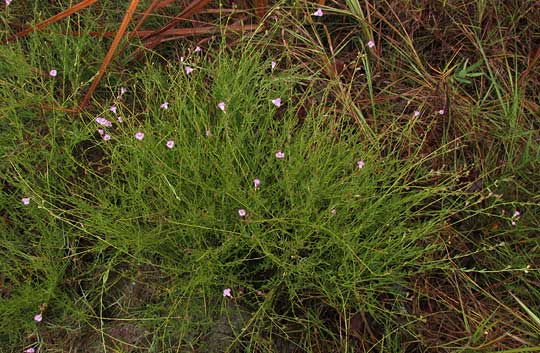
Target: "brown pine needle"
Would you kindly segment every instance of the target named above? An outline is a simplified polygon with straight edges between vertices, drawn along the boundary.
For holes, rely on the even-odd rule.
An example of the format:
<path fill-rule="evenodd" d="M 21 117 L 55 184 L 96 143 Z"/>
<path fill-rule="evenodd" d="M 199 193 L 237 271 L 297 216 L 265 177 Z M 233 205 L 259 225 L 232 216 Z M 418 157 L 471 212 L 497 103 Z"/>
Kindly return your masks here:
<path fill-rule="evenodd" d="M 114 55 L 115 51 L 119 44 L 121 39 L 126 31 L 128 25 L 137 7 L 139 0 L 132 0 L 128 8 L 125 13 L 123 20 L 109 49 L 99 69 L 97 76 L 92 83 L 89 89 L 80 105 L 80 108 L 83 109 L 88 103 L 93 93 L 97 87 L 101 79 L 105 73 L 108 66 Z"/>
<path fill-rule="evenodd" d="M 84 0 L 79 3 L 39 23 L 35 27 L 31 27 L 19 32 L 3 41 L 2 44 L 5 44 L 16 39 L 21 38 L 36 30 L 40 30 L 44 28 L 50 24 L 54 23 L 63 19 L 78 11 L 90 6 L 98 0 Z"/>

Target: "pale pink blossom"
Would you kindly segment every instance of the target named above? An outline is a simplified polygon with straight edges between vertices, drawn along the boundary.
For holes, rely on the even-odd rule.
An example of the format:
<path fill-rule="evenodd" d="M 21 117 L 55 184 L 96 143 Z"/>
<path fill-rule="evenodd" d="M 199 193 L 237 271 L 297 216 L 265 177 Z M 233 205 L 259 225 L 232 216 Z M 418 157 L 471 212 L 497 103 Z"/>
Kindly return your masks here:
<path fill-rule="evenodd" d="M 279 98 L 274 99 L 271 101 L 276 107 L 280 107 L 282 103 L 281 98 L 277 97 Z"/>
<path fill-rule="evenodd" d="M 275 68 L 277 64 L 275 61 L 272 61 L 271 64 L 271 70 L 273 71 Z"/>
<path fill-rule="evenodd" d="M 53 69 L 49 71 L 49 75 L 52 77 L 56 77 L 57 75 L 57 70 L 55 69 Z"/>
<path fill-rule="evenodd" d="M 99 117 L 99 116 L 95 118 L 95 121 L 99 124 L 103 126 L 110 127 L 112 127 L 112 123 L 108 120 L 102 117 Z"/>
<path fill-rule="evenodd" d="M 168 109 L 169 107 L 169 103 L 166 101 L 160 105 L 160 108 L 163 109 Z"/>
<path fill-rule="evenodd" d="M 261 181 L 257 178 L 253 180 L 253 182 L 255 190 L 257 190 L 259 187 L 261 182 L 259 182 Z"/>
<path fill-rule="evenodd" d="M 369 48 L 371 48 L 375 47 L 375 45 L 374 41 L 370 40 L 367 44 Z"/>
<path fill-rule="evenodd" d="M 98 129 L 97 132 L 101 135 L 105 134 L 104 133 L 104 130 L 102 129 Z"/>
<path fill-rule="evenodd" d="M 416 117 L 420 116 L 420 111 L 416 110 L 415 112 L 414 110 L 414 116 Z"/>
<path fill-rule="evenodd" d="M 201 47 L 197 46 L 196 46 L 194 50 L 195 53 L 198 53 L 202 51 Z"/>
<path fill-rule="evenodd" d="M 240 217 L 245 217 L 247 215 L 247 211 L 244 209 L 240 209 L 239 208 L 238 213 Z"/>
<path fill-rule="evenodd" d="M 9 6 L 12 0 L 5 0 L 6 7 Z"/>
<path fill-rule="evenodd" d="M 108 134 L 104 134 L 103 136 L 103 140 L 105 141 L 109 141 L 111 138 L 112 137 Z"/>
<path fill-rule="evenodd" d="M 118 116 L 117 119 L 118 122 L 121 123 L 123 122 L 123 118 L 120 116 Z"/>
<path fill-rule="evenodd" d="M 337 211 L 336 209 L 332 209 L 331 212 L 332 215 L 336 215 Z"/>
<path fill-rule="evenodd" d="M 227 288 L 223 290 L 223 297 L 231 298 L 232 299 L 231 289 L 229 288 Z"/>
<path fill-rule="evenodd" d="M 521 214 L 521 212 L 517 210 L 515 210 L 512 216 L 511 224 L 514 226 L 518 223 L 515 221 L 518 220 L 520 218 Z"/>
<path fill-rule="evenodd" d="M 313 14 L 312 12 L 312 16 L 321 17 L 324 15 L 323 10 L 320 8 L 318 8 Z"/>
<path fill-rule="evenodd" d="M 188 75 L 192 73 L 194 70 L 193 68 L 189 66 L 185 66 L 185 71 L 187 75 L 188 73 Z"/>
<path fill-rule="evenodd" d="M 440 109 L 438 112 L 438 114 L 443 115 L 445 114 L 445 110 L 444 109 Z"/>
<path fill-rule="evenodd" d="M 173 140 L 169 140 L 168 142 L 167 140 L 166 146 L 170 149 L 172 149 L 174 146 L 175 142 Z"/>
<path fill-rule="evenodd" d="M 35 353 L 35 349 L 31 347 L 32 348 L 29 348 L 23 351 L 25 353 Z"/>
<path fill-rule="evenodd" d="M 361 160 L 357 162 L 357 165 L 359 169 L 361 169 L 365 166 L 365 162 L 362 160 Z"/>
<path fill-rule="evenodd" d="M 42 314 L 40 313 L 38 314 L 37 314 L 33 317 L 34 321 L 39 322 L 41 322 L 43 317 L 42 318 Z"/>
<path fill-rule="evenodd" d="M 223 102 L 218 103 L 218 105 L 217 105 L 220 110 L 224 111 L 226 110 L 226 106 L 225 102 L 221 101 Z"/>
<path fill-rule="evenodd" d="M 30 204 L 30 200 L 32 200 L 28 197 L 23 198 L 21 200 L 22 204 L 27 206 L 28 205 Z"/>
<path fill-rule="evenodd" d="M 285 153 L 280 150 L 281 151 L 277 151 L 275 154 L 275 157 L 279 159 L 283 159 L 285 157 Z"/>
<path fill-rule="evenodd" d="M 109 110 L 113 113 L 116 114 L 117 112 L 117 107 L 114 105 L 112 105 Z"/>
<path fill-rule="evenodd" d="M 140 141 L 142 141 L 143 140 L 145 135 L 144 132 L 136 132 L 135 134 L 135 138 Z"/>

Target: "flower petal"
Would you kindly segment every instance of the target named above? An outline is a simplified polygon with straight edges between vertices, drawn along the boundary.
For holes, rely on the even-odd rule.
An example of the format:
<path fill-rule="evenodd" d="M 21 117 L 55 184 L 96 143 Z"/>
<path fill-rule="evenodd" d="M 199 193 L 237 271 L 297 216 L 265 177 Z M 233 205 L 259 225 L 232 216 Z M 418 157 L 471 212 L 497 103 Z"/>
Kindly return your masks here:
<path fill-rule="evenodd" d="M 312 15 L 318 17 L 322 17 L 324 14 L 322 9 L 320 8 L 319 8 L 313 13 L 312 14 Z"/>

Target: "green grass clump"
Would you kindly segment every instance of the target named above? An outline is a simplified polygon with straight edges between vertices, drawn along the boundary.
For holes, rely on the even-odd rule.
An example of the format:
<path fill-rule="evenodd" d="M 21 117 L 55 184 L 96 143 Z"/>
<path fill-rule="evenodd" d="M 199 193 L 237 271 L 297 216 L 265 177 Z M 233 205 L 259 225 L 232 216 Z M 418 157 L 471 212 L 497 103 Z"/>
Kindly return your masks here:
<path fill-rule="evenodd" d="M 105 106 L 101 116 L 115 122 L 109 127 L 98 126 L 92 117 L 76 120 L 51 112 L 45 136 L 29 135 L 8 148 L 3 164 L 12 193 L 4 196 L 3 207 L 14 213 L 2 232 L 7 261 L 2 263 L 3 280 L 14 288 L 0 308 L 17 320 L 1 324 L 8 343 L 17 344 L 32 331 L 31 316 L 43 304 L 46 325 L 63 326 L 66 321 L 96 329 L 107 346 L 107 326 L 114 320 L 140 320 L 151 335 L 146 338 L 163 351 L 182 347 L 188 338 L 202 345 L 229 300 L 221 296 L 224 288 L 232 288 L 233 302 L 249 314 L 249 320 L 236 335 L 243 344 L 255 349 L 274 337 L 284 326 L 295 325 L 308 331 L 321 329 L 321 339 L 333 341 L 340 339 L 323 324 L 323 312 L 332 310 L 347 316 L 362 312 L 374 317 L 387 331 L 396 328 L 399 320 L 409 320 L 402 303 L 408 278 L 431 267 L 421 265 L 442 245 L 424 240 L 438 232 L 457 204 L 449 189 L 452 178 L 446 177 L 434 186 L 421 186 L 429 176 L 425 159 L 403 160 L 391 153 L 383 157 L 378 145 L 365 143 L 357 132 L 344 124 L 338 112 L 327 110 L 324 98 L 308 112 L 302 123 L 296 116 L 299 98 L 291 84 L 294 72 L 270 73 L 269 66 L 254 49 L 247 49 L 239 55 L 222 52 L 216 60 L 194 62 L 195 71 L 188 76 L 177 64 L 164 71 L 149 64 L 134 77 L 124 97 L 112 96 L 108 104 L 116 104 L 122 123 Z M 122 282 L 136 282 L 141 272 L 150 273 L 143 283 L 149 302 L 128 293 L 131 288 Z M 315 344 L 303 333 L 287 338 L 308 349 Z M 28 128 L 18 115 L 13 115 L 20 131 L 10 131 L 15 142 Z M 95 130 L 103 127 L 112 138 L 105 142 Z M 395 304 L 380 308 L 381 294 Z M 278 109 L 271 101 L 280 96 L 285 104 Z M 30 206 L 20 205 L 20 197 L 31 197 Z M 135 132 L 144 132 L 144 140 L 136 140 Z M 227 104 L 224 112 L 216 106 L 222 101 Z M 176 143 L 171 150 L 165 145 L 170 139 Z M 247 216 L 239 217 L 238 209 L 246 209 Z M 40 143 L 50 144 L 34 154 Z M 262 184 L 255 189 L 253 180 L 258 178 Z M 275 158 L 278 151 L 285 153 L 285 158 Z M 366 165 L 361 169 L 357 164 L 361 159 Z M 169 109 L 159 108 L 167 100 Z"/>

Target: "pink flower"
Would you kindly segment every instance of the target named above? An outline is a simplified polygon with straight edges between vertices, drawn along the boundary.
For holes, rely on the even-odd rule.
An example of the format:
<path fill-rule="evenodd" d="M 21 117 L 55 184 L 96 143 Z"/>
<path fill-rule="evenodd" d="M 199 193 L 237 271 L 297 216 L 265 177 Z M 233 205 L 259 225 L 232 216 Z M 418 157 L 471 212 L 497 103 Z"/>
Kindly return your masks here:
<path fill-rule="evenodd" d="M 185 61 L 184 60 L 184 57 L 180 57 L 179 60 L 181 62 Z"/>
<path fill-rule="evenodd" d="M 28 197 L 24 197 L 26 198 L 22 198 L 21 201 L 23 205 L 28 205 L 30 204 L 30 200 L 32 200 Z"/>
<path fill-rule="evenodd" d="M 104 130 L 102 129 L 98 129 L 97 132 L 101 135 L 105 134 L 104 133 Z"/>
<path fill-rule="evenodd" d="M 282 103 L 281 100 L 281 98 L 277 97 L 279 98 L 274 99 L 271 101 L 276 107 L 280 107 Z"/>
<path fill-rule="evenodd" d="M 112 127 L 112 123 L 108 120 L 102 117 L 98 117 L 100 116 L 96 117 L 95 121 L 99 124 L 103 126 L 110 127 Z"/>
<path fill-rule="evenodd" d="M 194 50 L 195 53 L 198 53 L 202 51 L 202 49 L 198 46 L 196 46 L 196 48 Z"/>
<path fill-rule="evenodd" d="M 375 45 L 374 41 L 370 40 L 367 44 L 369 48 L 371 48 L 375 47 Z"/>
<path fill-rule="evenodd" d="M 103 140 L 105 141 L 109 141 L 111 138 L 112 137 L 108 134 L 104 134 L 103 136 Z"/>
<path fill-rule="evenodd" d="M 136 132 L 135 137 L 137 140 L 141 141 L 143 140 L 145 135 L 144 132 Z"/>
<path fill-rule="evenodd" d="M 41 314 L 36 314 L 33 319 L 35 320 L 33 321 L 40 322 L 42 321 L 42 314 L 40 313 Z"/>
<path fill-rule="evenodd" d="M 259 188 L 260 184 L 261 183 L 259 179 L 258 180 L 257 178 L 253 180 L 253 182 L 255 190 L 257 190 Z"/>
<path fill-rule="evenodd" d="M 231 289 L 229 288 L 227 288 L 223 290 L 223 297 L 231 298 L 232 300 Z"/>
<path fill-rule="evenodd" d="M 321 17 L 324 15 L 324 14 L 321 8 L 318 8 L 313 14 L 312 12 L 312 16 Z"/>
<path fill-rule="evenodd" d="M 221 101 L 223 102 L 218 103 L 218 105 L 217 105 L 220 110 L 225 111 L 226 107 L 226 106 L 225 102 Z"/>
<path fill-rule="evenodd" d="M 277 64 L 275 61 L 272 61 L 271 64 L 271 70 L 273 71 L 275 68 Z"/>
<path fill-rule="evenodd" d="M 361 160 L 357 162 L 357 165 L 359 169 L 361 169 L 365 166 L 365 162 L 362 160 Z"/>
<path fill-rule="evenodd" d="M 125 87 L 121 87 L 120 90 L 120 96 L 121 96 L 127 92 L 127 89 Z"/>
<path fill-rule="evenodd" d="M 57 75 L 57 70 L 53 69 L 49 71 L 49 75 L 52 77 L 56 77 Z"/>
<path fill-rule="evenodd" d="M 192 73 L 194 70 L 193 68 L 189 66 L 185 66 L 185 71 L 187 75 L 188 73 L 188 75 Z"/>
<path fill-rule="evenodd" d="M 511 224 L 514 226 L 516 225 L 516 220 L 521 216 L 521 212 L 517 210 L 515 210 L 512 216 Z"/>
<path fill-rule="evenodd" d="M 168 109 L 169 105 L 170 104 L 166 101 L 160 105 L 160 108 L 163 109 Z"/>
<path fill-rule="evenodd" d="M 280 150 L 276 152 L 275 155 L 276 158 L 281 159 L 285 157 L 285 153 Z"/>
<path fill-rule="evenodd" d="M 205 132 L 205 136 L 208 137 L 212 134 L 211 133 L 210 130 L 206 130 Z"/>
<path fill-rule="evenodd" d="M 123 122 L 123 118 L 120 116 L 118 116 L 117 119 L 118 122 L 121 123 Z"/>
<path fill-rule="evenodd" d="M 420 116 L 420 111 L 416 111 L 418 110 L 414 111 L 414 116 L 416 117 Z"/>
<path fill-rule="evenodd" d="M 169 140 L 168 142 L 167 140 L 166 146 L 170 149 L 172 149 L 174 146 L 175 142 L 173 140 Z"/>
<path fill-rule="evenodd" d="M 23 351 L 25 353 L 35 353 L 35 349 L 31 347 L 32 348 L 29 348 Z"/>
<path fill-rule="evenodd" d="M 247 213 L 245 209 L 240 209 L 239 208 L 238 213 L 240 217 L 245 217 Z"/>
<path fill-rule="evenodd" d="M 114 105 L 112 105 L 109 110 L 113 113 L 116 114 L 117 112 L 117 107 Z"/>
<path fill-rule="evenodd" d="M 331 212 L 332 215 L 336 215 L 337 212 L 336 209 L 332 209 Z"/>
<path fill-rule="evenodd" d="M 12 0 L 5 0 L 6 7 L 9 6 Z"/>
<path fill-rule="evenodd" d="M 443 109 L 442 109 L 438 111 L 438 114 L 443 115 L 445 114 L 445 110 Z"/>

